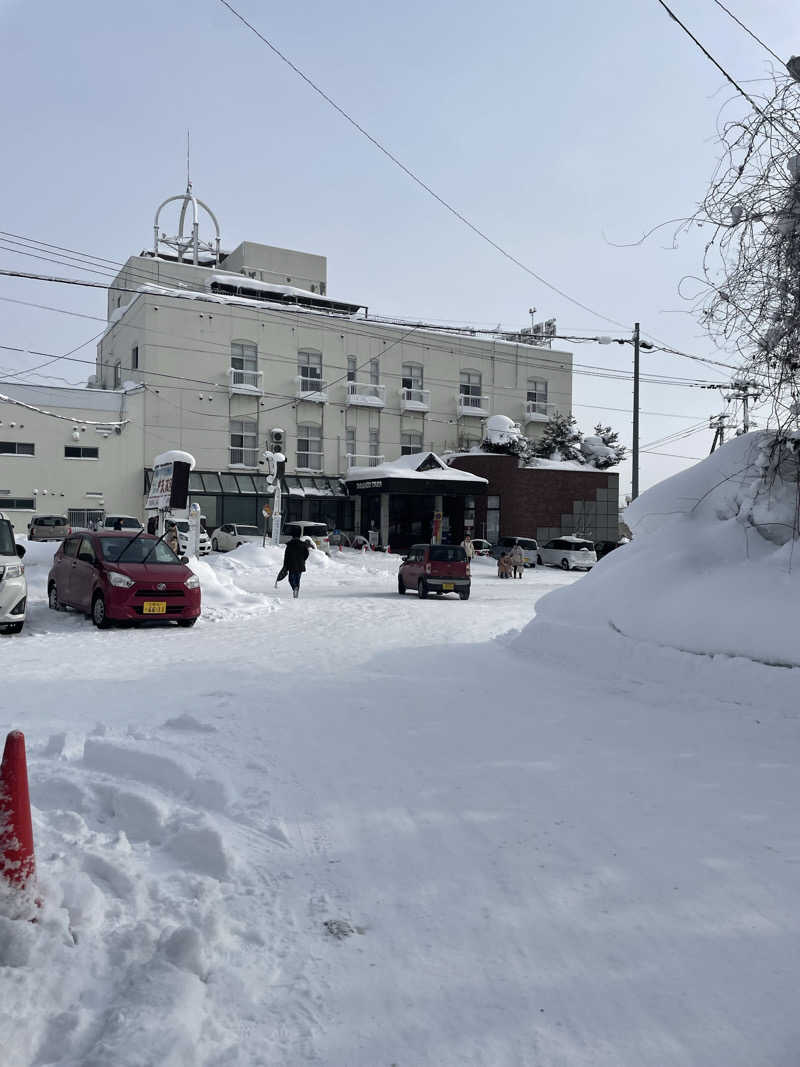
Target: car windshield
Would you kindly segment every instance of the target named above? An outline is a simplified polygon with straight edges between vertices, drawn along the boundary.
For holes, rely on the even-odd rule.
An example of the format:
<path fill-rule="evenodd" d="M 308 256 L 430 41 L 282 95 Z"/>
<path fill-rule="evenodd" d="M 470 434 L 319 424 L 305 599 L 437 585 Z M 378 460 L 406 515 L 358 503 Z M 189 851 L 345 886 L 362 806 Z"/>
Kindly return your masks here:
<path fill-rule="evenodd" d="M 431 562 L 460 562 L 466 560 L 466 554 L 464 549 L 459 546 L 453 546 L 431 545 L 429 558 Z"/>
<path fill-rule="evenodd" d="M 328 535 L 328 531 L 326 526 L 322 524 L 306 523 L 303 528 L 303 536 L 324 537 Z"/>
<path fill-rule="evenodd" d="M 105 525 L 123 529 L 141 529 L 141 524 L 138 519 L 131 517 L 107 517 L 105 521 Z"/>
<path fill-rule="evenodd" d="M 15 541 L 10 523 L 6 521 L 0 521 L 0 555 L 16 555 L 16 548 Z"/>
<path fill-rule="evenodd" d="M 236 532 L 238 535 L 251 536 L 258 536 L 259 532 L 258 528 L 254 526 L 244 526 L 240 525 L 236 527 Z"/>
<path fill-rule="evenodd" d="M 587 540 L 577 540 L 573 541 L 567 542 L 567 547 L 573 551 L 579 551 L 583 550 L 590 551 L 594 551 L 594 543 Z"/>
<path fill-rule="evenodd" d="M 66 526 L 67 522 L 66 518 L 61 516 L 45 516 L 35 519 L 35 525 L 51 527 L 62 526 Z"/>
<path fill-rule="evenodd" d="M 175 525 L 179 531 L 185 533 L 189 531 L 189 525 L 188 521 L 179 521 L 175 523 Z"/>
<path fill-rule="evenodd" d="M 148 563 L 163 564 L 175 564 L 178 560 L 175 554 L 163 541 L 159 541 L 154 549 L 155 537 L 144 535 L 133 542 L 124 538 L 101 537 L 100 542 L 103 558 L 109 562 L 117 562 L 125 546 L 129 546 L 125 552 L 122 562 L 123 565 L 131 563 L 142 563 L 146 558 Z"/>

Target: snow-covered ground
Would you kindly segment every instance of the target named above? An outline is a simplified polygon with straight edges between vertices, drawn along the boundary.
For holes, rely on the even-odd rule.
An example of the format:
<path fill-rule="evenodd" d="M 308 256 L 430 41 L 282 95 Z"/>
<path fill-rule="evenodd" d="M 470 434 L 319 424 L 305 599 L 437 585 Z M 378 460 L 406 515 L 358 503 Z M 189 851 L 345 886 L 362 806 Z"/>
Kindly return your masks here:
<path fill-rule="evenodd" d="M 634 541 L 584 577 L 540 567 L 520 581 L 498 581 L 492 561 L 475 562 L 472 599 L 398 597 L 395 557 L 349 553 L 313 560 L 297 603 L 272 588 L 280 555 L 251 546 L 199 562 L 205 615 L 194 629 L 96 630 L 81 616 L 48 612 L 43 594 L 47 552 L 37 545 L 26 558 L 33 605 L 24 634 L 0 641 L 3 728 L 21 727 L 27 736 L 42 907 L 36 924 L 0 919 L 0 1043 L 3 1066 L 322 1065 L 329 1067 L 448 1067 L 452 1065 L 571 1067 L 745 1067 L 795 1064 L 799 1039 L 794 1019 L 800 919 L 797 671 L 740 657 L 690 654 L 670 646 L 666 636 L 625 631 L 635 582 L 652 602 L 659 592 Z"/>

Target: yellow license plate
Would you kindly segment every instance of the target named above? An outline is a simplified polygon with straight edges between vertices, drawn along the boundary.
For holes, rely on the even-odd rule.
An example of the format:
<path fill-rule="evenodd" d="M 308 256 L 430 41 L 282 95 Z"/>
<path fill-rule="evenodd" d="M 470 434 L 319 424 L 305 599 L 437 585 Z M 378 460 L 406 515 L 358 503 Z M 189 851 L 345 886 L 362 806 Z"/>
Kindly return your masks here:
<path fill-rule="evenodd" d="M 166 613 L 166 602 L 160 601 L 162 602 L 145 601 L 143 605 L 143 614 L 162 614 Z"/>
<path fill-rule="evenodd" d="M 451 591 L 455 588 L 454 587 L 453 583 L 443 583 L 442 587 L 443 591 Z"/>

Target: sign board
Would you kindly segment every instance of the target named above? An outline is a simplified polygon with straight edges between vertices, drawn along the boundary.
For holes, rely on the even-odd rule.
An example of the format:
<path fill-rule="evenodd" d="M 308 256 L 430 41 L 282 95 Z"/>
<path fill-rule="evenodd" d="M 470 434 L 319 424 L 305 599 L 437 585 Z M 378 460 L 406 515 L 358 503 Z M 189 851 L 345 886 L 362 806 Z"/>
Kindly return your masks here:
<path fill-rule="evenodd" d="M 377 480 L 363 481 L 356 483 L 356 488 L 361 489 L 380 489 L 383 485 L 383 481 L 379 479 L 375 479 Z"/>
<path fill-rule="evenodd" d="M 171 461 L 154 466 L 152 480 L 145 508 L 147 510 L 164 510 L 169 508 L 171 499 L 174 462 Z"/>

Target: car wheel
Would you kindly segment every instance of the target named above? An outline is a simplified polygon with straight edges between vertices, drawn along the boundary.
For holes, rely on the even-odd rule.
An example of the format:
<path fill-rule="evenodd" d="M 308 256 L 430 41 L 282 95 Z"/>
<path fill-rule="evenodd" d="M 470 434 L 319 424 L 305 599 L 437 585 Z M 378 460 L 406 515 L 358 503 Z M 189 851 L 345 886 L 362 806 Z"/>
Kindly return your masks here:
<path fill-rule="evenodd" d="M 242 543 L 243 542 L 237 542 L 236 548 L 241 547 Z"/>
<path fill-rule="evenodd" d="M 218 542 L 216 538 L 212 539 L 212 549 L 215 551 L 219 551 L 219 547 Z"/>
<path fill-rule="evenodd" d="M 570 571 L 570 563 L 565 557 L 561 562 L 561 568 L 566 571 Z"/>
<path fill-rule="evenodd" d="M 543 561 L 541 555 L 537 555 L 537 563 L 540 567 L 541 566 L 543 565 Z"/>
<path fill-rule="evenodd" d="M 462 601 L 468 600 L 470 595 L 470 588 L 459 592 L 459 596 Z"/>
<path fill-rule="evenodd" d="M 428 591 L 424 580 L 420 578 L 417 585 L 418 597 L 421 599 L 425 599 L 428 595 Z"/>
<path fill-rule="evenodd" d="M 97 594 L 92 604 L 92 620 L 95 626 L 99 629 L 107 628 L 110 624 L 106 612 L 106 608 L 104 599 L 102 595 Z"/>
<path fill-rule="evenodd" d="M 400 595 L 404 595 L 406 591 L 406 588 L 402 579 L 398 577 L 398 592 Z"/>
<path fill-rule="evenodd" d="M 177 620 L 179 626 L 186 628 L 194 626 L 197 621 L 197 617 L 192 618 L 185 618 Z"/>
<path fill-rule="evenodd" d="M 48 605 L 51 610 L 56 611 L 62 611 L 64 607 L 58 596 L 56 584 L 53 582 L 48 591 Z"/>

